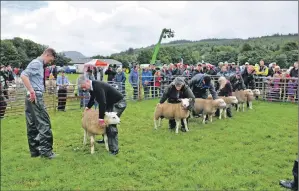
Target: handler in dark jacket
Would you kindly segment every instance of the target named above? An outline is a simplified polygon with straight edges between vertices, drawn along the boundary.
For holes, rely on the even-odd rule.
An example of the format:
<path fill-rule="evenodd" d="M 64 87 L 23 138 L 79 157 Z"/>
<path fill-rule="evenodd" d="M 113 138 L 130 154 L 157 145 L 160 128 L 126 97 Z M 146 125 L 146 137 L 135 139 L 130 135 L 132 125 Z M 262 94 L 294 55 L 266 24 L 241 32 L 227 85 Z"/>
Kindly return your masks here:
<path fill-rule="evenodd" d="M 217 99 L 217 93 L 216 93 L 214 85 L 211 83 L 211 79 L 210 76 L 203 74 L 199 73 L 197 74 L 190 79 L 189 85 L 191 89 L 194 94 L 195 98 L 198 98 L 207 99 L 208 95 L 208 89 L 211 94 L 214 100 Z M 208 115 L 206 118 L 206 124 L 208 121 Z M 193 115 L 195 116 L 194 112 Z"/>
<path fill-rule="evenodd" d="M 230 77 L 230 82 L 232 86 L 232 90 L 233 92 L 237 90 L 244 90 L 246 89 L 241 73 L 237 72 L 239 73 L 237 73 L 234 75 Z"/>
<path fill-rule="evenodd" d="M 165 90 L 160 100 L 160 104 L 164 103 L 168 98 L 168 103 L 180 103 L 179 98 L 195 98 L 194 95 L 189 87 L 185 83 L 183 78 L 181 77 L 176 77 L 173 82 L 169 84 L 169 85 Z M 174 119 L 170 119 L 172 120 L 169 120 L 169 129 L 173 129 L 176 127 L 176 123 Z M 181 125 L 182 123 L 181 130 L 184 132 L 186 132 L 183 120 L 181 120 Z M 187 122 L 188 124 L 188 120 L 187 118 Z"/>
<path fill-rule="evenodd" d="M 86 110 L 90 109 L 94 104 L 94 102 L 95 98 L 99 105 L 99 123 L 102 124 L 104 123 L 104 118 L 105 112 L 117 112 L 117 115 L 120 117 L 126 107 L 126 102 L 123 95 L 119 92 L 112 86 L 106 82 L 98 81 L 84 80 L 80 79 L 78 83 L 79 87 L 80 87 L 84 90 L 89 90 L 90 92 L 90 99 L 88 104 L 86 108 Z M 109 125 L 106 130 L 108 139 L 108 143 L 110 154 L 116 155 L 119 151 L 118 144 L 118 130 L 116 125 Z M 103 140 L 101 141 L 97 141 L 100 143 L 104 143 Z"/>
<path fill-rule="evenodd" d="M 224 77 L 223 76 L 219 78 L 218 81 L 220 85 L 219 88 L 219 94 L 217 95 L 225 97 L 232 96 L 232 86 L 229 80 L 228 80 Z M 230 119 L 232 116 L 231 108 L 228 107 L 226 111 L 227 111 L 227 115 Z M 219 111 L 219 110 L 218 108 L 215 114 L 218 118 L 220 114 Z"/>
<path fill-rule="evenodd" d="M 246 68 L 245 69 L 242 75 L 242 76 L 246 89 L 250 89 L 252 90 L 256 89 L 256 87 L 254 75 L 255 71 L 254 67 L 250 65 Z M 247 102 L 247 107 L 249 107 L 249 102 Z M 258 96 L 255 98 L 258 99 Z"/>

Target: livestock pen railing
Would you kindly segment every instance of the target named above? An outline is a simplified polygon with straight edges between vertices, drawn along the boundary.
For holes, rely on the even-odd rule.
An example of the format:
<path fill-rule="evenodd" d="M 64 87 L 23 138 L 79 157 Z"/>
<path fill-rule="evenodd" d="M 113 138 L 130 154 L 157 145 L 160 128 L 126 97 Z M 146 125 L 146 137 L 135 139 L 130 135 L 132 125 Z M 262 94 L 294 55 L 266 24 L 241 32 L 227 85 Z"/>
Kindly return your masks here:
<path fill-rule="evenodd" d="M 65 111 L 82 109 L 87 106 L 90 96 L 88 92 L 80 91 L 76 91 L 75 83 L 71 83 L 63 89 L 58 88 L 55 80 L 46 82 L 46 87 L 44 95 L 44 101 L 48 111 L 54 111 L 65 110 Z M 140 75 L 137 82 L 131 84 L 127 81 L 126 83 L 110 81 L 108 83 L 115 87 L 117 90 L 125 96 L 126 100 L 138 101 L 150 99 L 160 98 L 162 95 L 165 89 L 173 80 L 176 76 L 165 77 L 167 78 L 143 76 Z M 298 102 L 298 78 L 279 78 L 259 77 L 255 77 L 255 87 L 261 91 L 260 99 L 267 101 L 292 102 Z M 22 115 L 24 114 L 26 90 L 22 84 L 13 84 L 7 89 L 1 90 L 2 94 L 0 97 L 0 117 L 5 115 L 5 117 Z M 216 84 L 219 76 L 211 76 L 213 84 Z M 185 76 L 187 82 L 191 78 Z M 95 103 L 95 108 L 99 106 Z"/>

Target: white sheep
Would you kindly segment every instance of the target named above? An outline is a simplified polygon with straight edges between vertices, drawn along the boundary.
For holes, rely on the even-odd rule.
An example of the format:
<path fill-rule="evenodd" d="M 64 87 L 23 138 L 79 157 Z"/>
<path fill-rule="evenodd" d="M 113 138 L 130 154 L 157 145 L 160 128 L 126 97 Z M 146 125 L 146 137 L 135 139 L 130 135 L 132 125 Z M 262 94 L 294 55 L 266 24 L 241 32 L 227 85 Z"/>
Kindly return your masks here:
<path fill-rule="evenodd" d="M 118 117 L 116 112 L 105 112 L 104 122 L 105 126 L 101 126 L 98 121 L 99 114 L 98 110 L 89 109 L 91 110 L 86 110 L 83 112 L 82 123 L 82 127 L 84 130 L 84 137 L 83 144 L 86 145 L 87 135 L 90 137 L 91 150 L 91 154 L 94 154 L 94 148 L 95 136 L 98 135 L 104 135 L 104 139 L 105 145 L 106 150 L 109 151 L 108 142 L 108 138 L 106 132 L 106 128 L 108 125 L 115 124 L 119 124 L 120 122 L 120 118 Z"/>
<path fill-rule="evenodd" d="M 206 120 L 206 115 L 208 115 L 210 122 L 212 122 L 212 118 L 214 113 L 215 113 L 217 109 L 224 109 L 226 106 L 226 104 L 223 99 L 219 98 L 214 100 L 212 99 L 206 99 L 196 98 L 195 100 L 193 109 L 196 114 L 200 113 L 201 112 L 203 113 L 202 118 L 203 116 L 203 120 L 202 123 L 205 124 Z"/>
<path fill-rule="evenodd" d="M 242 105 L 242 110 L 244 113 L 244 109 L 245 105 L 243 105 L 247 102 L 248 98 L 248 97 L 253 96 L 253 94 L 252 90 L 248 89 L 244 90 L 242 90 L 233 92 L 232 94 L 234 97 L 235 95 L 238 101 L 237 107 L 237 111 L 238 113 L 241 105 Z"/>
<path fill-rule="evenodd" d="M 254 89 L 253 91 L 252 89 L 253 95 L 252 94 L 248 95 L 247 100 L 249 104 L 249 109 L 254 109 L 252 107 L 252 103 L 255 99 L 255 97 L 260 95 L 260 91 L 258 89 Z"/>
<path fill-rule="evenodd" d="M 179 126 L 181 125 L 181 120 L 183 119 L 186 131 L 190 131 L 189 130 L 187 126 L 187 120 L 186 120 L 190 113 L 189 109 L 187 108 L 189 107 L 191 102 L 192 102 L 192 98 L 183 98 L 185 99 L 180 99 L 181 102 L 179 103 L 168 103 L 158 104 L 156 107 L 154 115 L 154 128 L 157 129 L 157 122 L 159 119 L 159 123 L 158 125 L 160 128 L 161 124 L 161 120 L 162 118 L 171 119 L 175 119 L 176 123 L 176 131 L 174 132 L 178 133 Z"/>

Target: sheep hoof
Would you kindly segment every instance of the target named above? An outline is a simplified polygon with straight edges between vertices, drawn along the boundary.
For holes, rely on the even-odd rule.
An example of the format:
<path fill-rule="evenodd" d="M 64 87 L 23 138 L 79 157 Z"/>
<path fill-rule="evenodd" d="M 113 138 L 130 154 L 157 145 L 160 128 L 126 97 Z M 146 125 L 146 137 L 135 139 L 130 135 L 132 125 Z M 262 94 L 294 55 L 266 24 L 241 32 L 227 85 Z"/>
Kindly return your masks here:
<path fill-rule="evenodd" d="M 94 154 L 94 152 L 91 152 L 91 154 Z"/>

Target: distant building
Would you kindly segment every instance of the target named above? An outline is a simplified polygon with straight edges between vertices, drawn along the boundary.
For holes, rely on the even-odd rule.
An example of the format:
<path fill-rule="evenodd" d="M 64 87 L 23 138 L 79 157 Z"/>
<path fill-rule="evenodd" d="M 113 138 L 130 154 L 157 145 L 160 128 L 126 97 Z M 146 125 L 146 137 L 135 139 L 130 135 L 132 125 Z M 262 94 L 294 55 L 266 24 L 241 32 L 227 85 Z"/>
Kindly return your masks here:
<path fill-rule="evenodd" d="M 77 59 L 73 59 L 68 63 L 73 64 L 84 64 L 94 59 L 90 58 L 79 58 Z M 116 60 L 112 59 L 97 59 L 99 60 L 107 63 L 111 66 L 115 65 L 118 67 L 116 68 L 121 67 L 122 67 L 122 63 Z"/>

